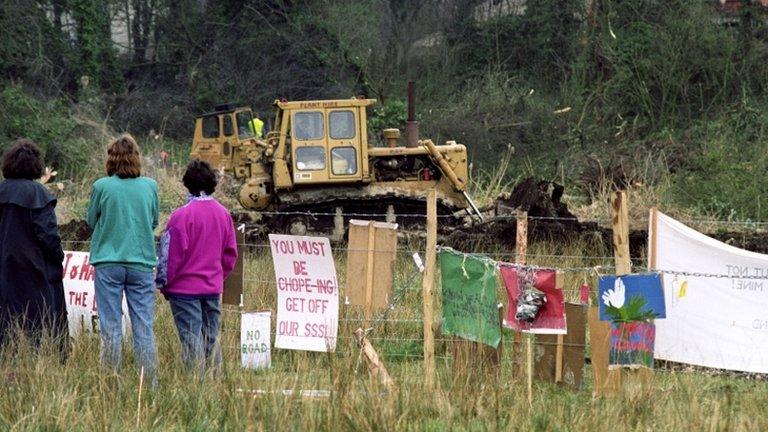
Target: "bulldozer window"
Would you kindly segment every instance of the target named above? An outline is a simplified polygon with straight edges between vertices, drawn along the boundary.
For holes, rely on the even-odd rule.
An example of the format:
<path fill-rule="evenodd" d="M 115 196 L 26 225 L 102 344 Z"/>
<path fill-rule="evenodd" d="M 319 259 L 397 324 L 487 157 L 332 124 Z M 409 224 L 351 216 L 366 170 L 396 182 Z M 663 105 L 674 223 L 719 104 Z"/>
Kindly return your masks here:
<path fill-rule="evenodd" d="M 331 139 L 349 139 L 355 137 L 355 123 L 354 112 L 346 110 L 344 111 L 334 111 L 329 114 L 329 118 L 330 126 L 329 125 Z"/>
<path fill-rule="evenodd" d="M 236 121 L 238 130 L 238 134 L 240 139 L 245 139 L 254 136 L 254 132 L 249 125 L 251 124 L 252 116 L 250 111 L 242 111 L 236 114 Z"/>
<path fill-rule="evenodd" d="M 332 149 L 331 155 L 332 163 L 332 170 L 334 175 L 349 175 L 357 173 L 357 164 L 356 151 L 354 147 L 337 147 Z"/>
<path fill-rule="evenodd" d="M 296 168 L 300 170 L 321 170 L 325 169 L 325 151 L 323 147 L 317 146 L 311 147 L 298 147 L 296 150 Z"/>
<path fill-rule="evenodd" d="M 233 125 L 231 115 L 227 114 L 223 116 L 223 133 L 225 136 L 229 136 L 233 135 L 234 131 L 233 130 Z"/>
<path fill-rule="evenodd" d="M 324 121 L 323 114 L 319 112 L 299 112 L 294 115 L 293 130 L 292 134 L 294 139 L 301 140 L 318 140 L 323 138 L 324 134 L 324 128 L 323 123 Z"/>
<path fill-rule="evenodd" d="M 219 121 L 218 116 L 213 115 L 202 118 L 202 132 L 204 138 L 219 138 Z"/>

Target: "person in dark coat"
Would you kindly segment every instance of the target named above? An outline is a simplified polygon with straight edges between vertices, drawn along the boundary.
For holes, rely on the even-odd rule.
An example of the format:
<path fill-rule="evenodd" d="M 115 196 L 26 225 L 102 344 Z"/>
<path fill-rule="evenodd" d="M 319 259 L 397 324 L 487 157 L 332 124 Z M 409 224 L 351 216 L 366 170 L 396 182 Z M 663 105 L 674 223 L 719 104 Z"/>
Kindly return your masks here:
<path fill-rule="evenodd" d="M 41 183 L 34 181 L 42 176 L 44 167 L 39 148 L 33 141 L 20 139 L 4 152 L 2 162 L 2 173 L 5 180 L 0 182 L 0 347 L 9 343 L 19 329 L 29 338 L 33 346 L 39 347 L 42 336 L 51 336 L 58 347 L 62 358 L 66 358 L 68 343 L 67 315 L 63 287 L 63 253 L 54 210 L 57 200 Z"/>

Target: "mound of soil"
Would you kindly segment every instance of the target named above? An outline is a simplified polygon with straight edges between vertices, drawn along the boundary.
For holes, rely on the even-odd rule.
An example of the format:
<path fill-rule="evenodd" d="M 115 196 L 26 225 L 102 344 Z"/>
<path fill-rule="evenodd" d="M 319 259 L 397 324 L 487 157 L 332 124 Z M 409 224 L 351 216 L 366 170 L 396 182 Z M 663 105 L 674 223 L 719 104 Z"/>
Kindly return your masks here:
<path fill-rule="evenodd" d="M 442 243 L 460 250 L 470 251 L 494 245 L 513 251 L 516 240 L 516 210 L 523 210 L 528 212 L 528 243 L 543 241 L 562 243 L 577 241 L 585 241 L 595 244 L 600 243 L 610 248 L 612 241 L 612 230 L 592 222 L 580 222 L 561 200 L 565 188 L 557 183 L 531 178 L 527 178 L 517 184 L 508 196 L 498 198 L 495 204 L 495 215 L 484 222 L 443 231 L 440 236 Z M 768 232 L 748 232 L 718 231 L 707 235 L 739 248 L 762 253 L 768 253 Z M 631 258 L 641 258 L 647 250 L 647 230 L 634 230 L 629 233 Z"/>
<path fill-rule="evenodd" d="M 59 226 L 59 231 L 62 241 L 67 242 L 75 242 L 88 241 L 91 235 L 91 231 L 86 221 L 82 220 L 74 220 L 74 219 L 64 224 Z"/>

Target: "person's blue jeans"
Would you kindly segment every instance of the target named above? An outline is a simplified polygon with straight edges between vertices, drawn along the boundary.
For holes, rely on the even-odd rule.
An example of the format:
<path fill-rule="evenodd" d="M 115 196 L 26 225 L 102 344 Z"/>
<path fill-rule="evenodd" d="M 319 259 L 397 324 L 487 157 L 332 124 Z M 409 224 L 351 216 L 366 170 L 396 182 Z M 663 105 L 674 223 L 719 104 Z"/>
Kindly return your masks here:
<path fill-rule="evenodd" d="M 201 375 L 205 372 L 207 363 L 215 374 L 221 370 L 222 359 L 221 348 L 218 342 L 221 315 L 219 298 L 197 298 L 176 296 L 169 293 L 168 297 L 181 344 L 182 360 L 187 369 Z"/>
<path fill-rule="evenodd" d="M 144 272 L 120 265 L 99 266 L 95 270 L 95 291 L 100 325 L 101 345 L 101 360 L 102 364 L 116 371 L 120 370 L 122 355 L 122 305 L 124 292 L 127 301 L 132 331 L 134 351 L 137 367 L 143 368 L 145 375 L 153 387 L 156 382 L 156 351 L 153 327 L 155 314 L 155 288 L 153 272 Z"/>

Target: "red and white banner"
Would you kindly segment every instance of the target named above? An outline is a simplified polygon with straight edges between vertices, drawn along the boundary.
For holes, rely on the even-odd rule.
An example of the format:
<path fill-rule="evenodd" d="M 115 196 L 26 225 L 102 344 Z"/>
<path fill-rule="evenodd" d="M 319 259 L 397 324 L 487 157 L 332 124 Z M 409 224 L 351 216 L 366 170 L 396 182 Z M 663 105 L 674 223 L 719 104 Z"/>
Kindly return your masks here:
<path fill-rule="evenodd" d="M 277 318 L 275 348 L 326 352 L 335 350 L 337 337 L 339 306 L 339 296 L 337 278 L 329 240 L 321 237 L 297 236 L 269 234 L 269 237 L 277 286 Z"/>
<path fill-rule="evenodd" d="M 63 263 L 63 278 L 64 294 L 68 317 L 69 333 L 71 337 L 76 337 L 82 333 L 99 333 L 98 313 L 95 295 L 94 281 L 95 277 L 95 268 L 89 264 L 89 252 L 81 252 L 65 251 Z M 127 329 L 128 316 L 127 303 L 123 300 L 123 332 Z"/>
<path fill-rule="evenodd" d="M 731 246 L 704 235 L 657 211 L 651 211 L 649 234 L 649 267 L 663 271 L 666 319 L 656 321 L 655 358 L 715 368 L 761 373 L 768 373 L 768 255 L 751 252 Z"/>

